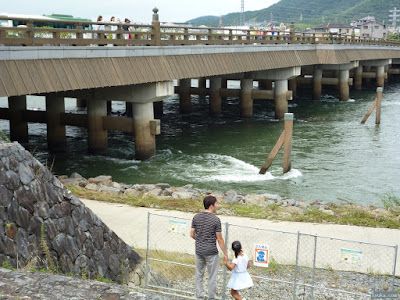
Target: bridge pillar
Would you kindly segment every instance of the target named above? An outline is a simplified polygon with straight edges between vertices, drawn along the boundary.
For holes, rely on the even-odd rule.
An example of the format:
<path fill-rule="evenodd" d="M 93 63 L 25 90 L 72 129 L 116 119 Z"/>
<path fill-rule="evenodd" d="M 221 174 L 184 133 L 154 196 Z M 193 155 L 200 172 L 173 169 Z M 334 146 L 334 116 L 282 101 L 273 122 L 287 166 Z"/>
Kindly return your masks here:
<path fill-rule="evenodd" d="M 362 77 L 363 67 L 364 66 L 360 65 L 359 66 L 355 68 L 354 73 L 354 80 L 353 85 L 355 90 L 361 90 L 362 88 Z"/>
<path fill-rule="evenodd" d="M 103 129 L 103 117 L 107 117 L 107 101 L 99 98 L 95 96 L 91 96 L 87 102 L 88 107 L 87 111 L 88 121 L 88 148 L 89 152 L 99 154 L 105 153 L 107 151 L 108 141 L 108 134 L 107 130 Z"/>
<path fill-rule="evenodd" d="M 342 101 L 348 101 L 349 99 L 349 69 L 343 69 L 345 70 L 340 70 L 339 77 L 339 100 Z"/>
<path fill-rule="evenodd" d="M 274 81 L 275 85 L 274 89 L 275 107 L 275 118 L 278 119 L 282 119 L 284 118 L 284 114 L 288 112 L 288 102 L 287 98 L 288 84 L 288 80 L 276 80 Z"/>
<path fill-rule="evenodd" d="M 377 87 L 384 87 L 385 77 L 385 68 L 386 66 L 391 64 L 392 63 L 392 59 L 381 59 L 377 60 L 373 60 L 361 61 L 360 63 L 368 69 L 372 66 L 376 68 L 376 83 Z"/>
<path fill-rule="evenodd" d="M 61 115 L 65 113 L 65 102 L 64 97 L 56 96 L 46 96 L 46 104 L 47 126 L 47 138 L 48 148 L 54 150 L 63 150 L 66 142 L 66 129 L 65 125 L 61 121 Z"/>
<path fill-rule="evenodd" d="M 284 119 L 284 114 L 288 112 L 288 100 L 292 98 L 288 94 L 288 80 L 295 78 L 301 74 L 301 67 L 290 67 L 286 68 L 270 70 L 253 72 L 248 75 L 255 79 L 259 80 L 261 79 L 265 79 L 274 81 L 274 90 L 275 112 L 275 119 Z"/>
<path fill-rule="evenodd" d="M 124 109 L 126 109 L 125 114 L 127 117 L 132 117 L 133 115 L 132 103 L 126 102 L 125 105 L 126 108 Z"/>
<path fill-rule="evenodd" d="M 11 141 L 28 142 L 28 123 L 24 119 L 23 115 L 27 108 L 26 101 L 26 96 L 13 96 L 8 98 L 9 111 L 10 137 Z"/>
<path fill-rule="evenodd" d="M 153 102 L 147 103 L 132 103 L 133 107 L 134 133 L 135 131 L 135 155 L 136 159 L 141 160 L 145 160 L 150 158 L 156 154 L 156 149 L 155 136 L 156 135 L 152 134 L 150 121 L 154 119 L 153 106 Z"/>
<path fill-rule="evenodd" d="M 385 81 L 385 66 L 377 66 L 376 69 L 376 83 L 377 87 L 384 87 Z"/>
<path fill-rule="evenodd" d="M 225 78 L 221 78 L 221 88 L 223 89 L 227 89 L 228 85 L 228 79 Z M 225 97 L 221 97 L 222 100 L 224 100 L 227 98 Z"/>
<path fill-rule="evenodd" d="M 321 100 L 322 86 L 322 73 L 323 69 L 318 66 L 315 66 L 313 72 L 313 100 Z"/>
<path fill-rule="evenodd" d="M 261 79 L 259 80 L 258 81 L 259 85 L 259 89 L 268 90 L 272 90 L 273 88 L 273 84 L 272 86 L 273 81 L 271 80 Z"/>
<path fill-rule="evenodd" d="M 209 106 L 211 115 L 217 115 L 221 113 L 221 94 L 220 92 L 222 81 L 221 77 L 211 77 L 210 80 L 210 89 Z"/>
<path fill-rule="evenodd" d="M 289 80 L 289 90 L 293 91 L 292 92 L 292 98 L 293 100 L 297 98 L 297 82 L 296 78 L 294 78 Z"/>
<path fill-rule="evenodd" d="M 179 82 L 180 89 L 179 90 L 180 112 L 184 114 L 186 114 L 192 112 L 192 106 L 190 90 L 191 84 L 191 79 L 180 79 Z"/>
<path fill-rule="evenodd" d="M 153 102 L 153 106 L 154 114 L 155 118 L 161 118 L 163 115 L 163 101 L 156 101 L 158 102 Z"/>
<path fill-rule="evenodd" d="M 198 80 L 198 87 L 201 88 L 206 88 L 206 78 L 204 77 L 200 78 Z"/>
<path fill-rule="evenodd" d="M 249 79 L 245 78 L 240 80 L 240 85 L 241 83 L 240 100 L 240 108 L 241 116 L 244 117 L 252 117 L 253 115 L 253 100 L 252 95 L 253 83 L 253 79 Z"/>
<path fill-rule="evenodd" d="M 87 100 L 82 98 L 76 98 L 76 106 L 79 108 L 86 108 L 87 106 Z"/>

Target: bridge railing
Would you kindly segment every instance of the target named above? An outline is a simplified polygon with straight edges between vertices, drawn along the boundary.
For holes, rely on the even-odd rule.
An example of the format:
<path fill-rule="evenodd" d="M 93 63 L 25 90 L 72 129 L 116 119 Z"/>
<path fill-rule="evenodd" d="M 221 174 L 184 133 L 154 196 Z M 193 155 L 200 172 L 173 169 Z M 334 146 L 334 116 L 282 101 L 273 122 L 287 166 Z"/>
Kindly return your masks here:
<path fill-rule="evenodd" d="M 157 21 L 150 24 L 138 24 L 57 20 L 11 18 L 0 16 L 0 20 L 5 20 L 20 24 L 16 27 L 6 26 L 0 26 L 0 44 L 10 46 L 70 45 L 77 46 L 104 45 L 127 46 L 135 46 L 139 45 L 152 46 L 185 45 L 222 45 L 245 44 L 367 44 L 399 46 L 400 41 L 387 39 L 375 39 L 350 35 L 327 33 L 314 33 L 296 32 L 293 24 L 286 31 L 274 30 L 258 30 L 253 29 L 180 26 L 160 26 Z"/>

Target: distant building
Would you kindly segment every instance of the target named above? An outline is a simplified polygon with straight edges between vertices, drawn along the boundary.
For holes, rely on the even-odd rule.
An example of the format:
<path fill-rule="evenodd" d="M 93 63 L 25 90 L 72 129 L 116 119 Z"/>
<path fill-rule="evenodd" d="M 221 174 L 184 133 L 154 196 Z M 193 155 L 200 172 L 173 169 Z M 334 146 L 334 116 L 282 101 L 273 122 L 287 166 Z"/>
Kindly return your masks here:
<path fill-rule="evenodd" d="M 310 33 L 328 33 L 337 34 L 348 35 L 352 35 L 354 31 L 354 26 L 346 24 L 338 23 L 326 23 L 328 24 L 324 24 L 311 28 L 312 29 L 307 31 Z"/>
<path fill-rule="evenodd" d="M 375 17 L 371 16 L 366 17 L 358 20 L 351 23 L 352 25 L 356 26 L 356 30 L 355 31 L 356 35 L 361 37 L 364 38 L 383 38 L 387 36 L 388 35 L 388 31 L 385 24 L 379 23 L 376 21 Z"/>

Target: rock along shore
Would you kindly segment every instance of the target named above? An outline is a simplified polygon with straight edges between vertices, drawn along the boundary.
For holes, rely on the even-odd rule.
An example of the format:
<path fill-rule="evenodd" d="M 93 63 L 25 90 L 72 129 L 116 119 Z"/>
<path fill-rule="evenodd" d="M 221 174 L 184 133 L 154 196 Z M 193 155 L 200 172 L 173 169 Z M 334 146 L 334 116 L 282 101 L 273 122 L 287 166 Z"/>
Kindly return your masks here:
<path fill-rule="evenodd" d="M 77 173 L 72 173 L 69 177 L 66 175 L 58 176 L 59 180 L 65 185 L 75 185 L 91 191 L 106 192 L 118 195 L 131 195 L 143 199 L 150 197 L 155 197 L 161 199 L 183 199 L 200 200 L 207 195 L 214 195 L 219 201 L 224 203 L 253 204 L 262 207 L 271 207 L 276 206 L 283 210 L 283 214 L 303 214 L 309 209 L 314 208 L 328 215 L 334 216 L 335 212 L 329 209 L 332 204 L 319 200 L 311 200 L 305 201 L 301 199 L 286 198 L 278 195 L 265 193 L 261 194 L 243 193 L 232 190 L 224 192 L 195 188 L 193 184 L 189 184 L 181 187 L 173 187 L 166 183 L 150 184 L 126 184 L 114 182 L 112 176 L 104 175 L 86 179 Z M 358 204 L 345 202 L 342 204 L 333 204 L 335 206 L 355 206 L 363 210 L 367 210 L 375 215 L 387 215 L 391 213 L 384 208 L 372 206 L 365 206 Z M 222 209 L 219 213 L 229 215 L 231 213 Z"/>

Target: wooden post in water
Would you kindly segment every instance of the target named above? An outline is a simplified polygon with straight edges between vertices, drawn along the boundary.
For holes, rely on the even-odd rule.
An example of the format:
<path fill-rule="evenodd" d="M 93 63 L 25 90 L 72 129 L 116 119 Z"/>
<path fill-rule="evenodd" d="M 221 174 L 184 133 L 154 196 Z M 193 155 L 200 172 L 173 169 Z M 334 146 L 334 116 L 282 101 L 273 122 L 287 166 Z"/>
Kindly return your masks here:
<path fill-rule="evenodd" d="M 361 122 L 361 124 L 364 124 L 367 120 L 375 108 L 376 106 L 376 124 L 380 124 L 381 106 L 382 95 L 383 89 L 382 87 L 378 87 L 377 90 L 377 97 L 371 106 L 369 110 L 366 114 Z"/>
<path fill-rule="evenodd" d="M 381 108 L 381 104 L 383 88 L 382 87 L 378 87 L 377 89 L 376 108 L 376 119 L 375 123 L 378 124 L 380 124 Z"/>
<path fill-rule="evenodd" d="M 283 172 L 284 174 L 290 171 L 291 169 L 291 160 L 292 144 L 293 124 L 293 113 L 285 113 L 284 118 L 284 147 L 283 168 Z"/>
<path fill-rule="evenodd" d="M 283 173 L 287 173 L 291 168 L 291 156 L 292 144 L 293 122 L 293 113 L 285 113 L 284 118 L 284 130 L 280 136 L 277 142 L 271 151 L 268 158 L 260 170 L 258 174 L 265 174 L 271 165 L 276 156 L 283 145 L 284 147 L 284 156 L 283 169 Z"/>

